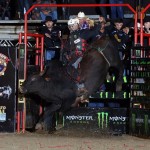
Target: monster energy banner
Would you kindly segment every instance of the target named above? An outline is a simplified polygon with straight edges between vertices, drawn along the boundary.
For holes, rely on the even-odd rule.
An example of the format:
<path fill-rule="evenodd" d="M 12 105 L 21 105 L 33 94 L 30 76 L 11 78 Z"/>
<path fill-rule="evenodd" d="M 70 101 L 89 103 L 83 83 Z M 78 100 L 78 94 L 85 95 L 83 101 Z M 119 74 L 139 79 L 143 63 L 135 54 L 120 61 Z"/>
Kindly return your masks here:
<path fill-rule="evenodd" d="M 15 95 L 16 89 L 16 52 L 16 48 L 12 47 L 0 47 L 0 132 L 14 132 L 15 130 L 15 125 L 16 121 L 15 120 L 16 116 L 15 111 L 16 113 L 16 99 Z"/>
<path fill-rule="evenodd" d="M 130 133 L 133 135 L 139 136 L 150 137 L 150 109 L 131 109 L 130 116 Z"/>
<path fill-rule="evenodd" d="M 113 99 L 129 99 L 130 97 L 130 93 L 128 92 L 121 92 L 123 91 L 119 92 L 121 91 L 117 92 L 109 92 L 101 91 L 103 92 L 99 92 L 94 94 L 89 97 L 91 98 L 95 98 L 93 99 L 97 98 L 108 99 L 108 98 Z"/>
<path fill-rule="evenodd" d="M 131 73 L 133 78 L 149 78 L 150 76 L 150 71 L 146 70 L 147 71 L 132 71 L 132 73 Z"/>
<path fill-rule="evenodd" d="M 149 103 L 150 97 L 149 98 L 150 84 L 149 85 L 150 77 L 150 60 L 148 56 L 149 56 L 150 48 L 148 47 L 134 47 L 131 51 L 131 77 L 130 75 L 131 80 L 131 84 L 130 88 L 131 92 L 131 103 L 142 103 L 144 104 Z"/>
<path fill-rule="evenodd" d="M 131 102 L 137 103 L 141 102 L 142 103 L 149 103 L 150 101 L 150 97 L 146 96 L 135 96 L 137 97 L 132 97 L 131 100 Z"/>
<path fill-rule="evenodd" d="M 132 59 L 131 64 L 132 65 L 142 65 L 140 66 L 145 65 L 150 65 L 150 60 L 146 58 L 141 58 L 137 59 Z M 141 52 L 140 49 L 139 52 Z M 140 55 L 140 54 L 139 53 L 139 55 Z"/>
<path fill-rule="evenodd" d="M 145 83 L 144 84 L 138 83 L 134 83 L 132 87 L 131 86 L 131 90 L 140 91 L 150 91 L 150 85 Z"/>
<path fill-rule="evenodd" d="M 114 132 L 126 133 L 127 131 L 128 118 L 127 115 L 127 109 L 125 108 L 112 108 L 114 109 L 108 108 L 101 108 L 97 109 L 93 108 L 75 108 L 68 112 L 64 115 L 64 126 L 67 127 L 72 127 L 72 126 L 76 128 L 85 128 L 89 129 L 93 128 L 103 130 L 107 129 L 108 130 Z"/>

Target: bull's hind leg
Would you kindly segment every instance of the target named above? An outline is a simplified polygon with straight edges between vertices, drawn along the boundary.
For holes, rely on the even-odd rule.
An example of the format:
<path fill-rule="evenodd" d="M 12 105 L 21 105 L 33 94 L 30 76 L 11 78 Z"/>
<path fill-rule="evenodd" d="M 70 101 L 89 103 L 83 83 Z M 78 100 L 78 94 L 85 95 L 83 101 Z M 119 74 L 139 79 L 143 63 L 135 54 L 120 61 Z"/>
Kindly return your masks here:
<path fill-rule="evenodd" d="M 123 64 L 120 64 L 119 68 L 118 66 L 118 71 L 116 77 L 116 91 L 121 91 L 122 90 L 123 80 L 123 74 L 124 68 Z"/>

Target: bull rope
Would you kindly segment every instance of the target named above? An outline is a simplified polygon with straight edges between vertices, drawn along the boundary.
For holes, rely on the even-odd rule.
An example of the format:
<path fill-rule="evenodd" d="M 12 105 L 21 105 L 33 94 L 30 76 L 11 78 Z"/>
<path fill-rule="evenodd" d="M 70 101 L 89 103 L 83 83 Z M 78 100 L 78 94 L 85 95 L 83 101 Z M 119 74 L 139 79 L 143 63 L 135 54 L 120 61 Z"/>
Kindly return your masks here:
<path fill-rule="evenodd" d="M 104 48 L 96 47 L 92 47 L 92 45 L 89 49 L 91 48 L 95 48 L 104 58 L 108 64 L 110 68 L 110 66 L 111 66 L 109 61 L 106 57 L 103 52 L 107 47 L 109 43 L 108 41 L 106 45 Z"/>

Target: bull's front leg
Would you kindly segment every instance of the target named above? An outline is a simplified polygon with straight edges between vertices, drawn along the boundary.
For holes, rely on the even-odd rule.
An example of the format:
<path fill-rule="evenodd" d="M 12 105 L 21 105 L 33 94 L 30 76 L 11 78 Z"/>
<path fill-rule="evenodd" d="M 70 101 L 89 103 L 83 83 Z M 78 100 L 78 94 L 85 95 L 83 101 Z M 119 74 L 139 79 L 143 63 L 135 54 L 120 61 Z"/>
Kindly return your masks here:
<path fill-rule="evenodd" d="M 44 131 L 48 131 L 50 133 L 56 130 L 55 128 L 56 126 L 55 113 L 59 108 L 60 110 L 61 104 L 55 104 L 53 103 L 49 105 L 44 108 L 44 112 L 43 116 L 40 120 L 38 124 L 36 125 L 36 129 L 39 129 L 37 128 L 41 129 L 41 126 Z"/>

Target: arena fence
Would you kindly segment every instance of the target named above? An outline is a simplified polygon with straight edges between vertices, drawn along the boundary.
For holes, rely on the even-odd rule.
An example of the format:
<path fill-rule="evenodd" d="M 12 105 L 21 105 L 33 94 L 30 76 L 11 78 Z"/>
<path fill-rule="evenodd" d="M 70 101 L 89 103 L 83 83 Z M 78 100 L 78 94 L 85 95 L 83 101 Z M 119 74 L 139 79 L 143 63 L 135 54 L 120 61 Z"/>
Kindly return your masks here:
<path fill-rule="evenodd" d="M 135 17 L 134 24 L 134 40 L 134 44 L 137 45 L 138 43 L 138 37 L 139 35 L 141 40 L 141 36 L 145 35 L 142 33 L 139 34 L 137 30 L 137 12 L 128 4 L 70 4 L 72 5 L 64 4 L 41 4 L 43 5 L 36 4 L 38 5 L 34 5 L 26 12 L 25 16 L 24 31 L 24 32 L 21 36 L 20 34 L 21 39 L 20 37 L 21 40 L 23 36 L 24 37 L 24 41 L 22 42 L 20 39 L 20 43 L 24 44 L 24 57 L 25 55 L 24 62 L 24 68 L 25 66 L 24 72 L 24 74 L 23 81 L 26 77 L 27 70 L 26 72 L 27 63 L 28 47 L 27 49 L 28 37 L 31 36 L 32 36 L 36 38 L 36 43 L 37 47 L 35 48 L 40 48 L 38 47 L 39 43 L 39 38 L 43 38 L 40 36 L 28 33 L 28 22 L 27 17 L 28 19 L 28 14 L 36 7 L 68 7 L 103 7 L 120 6 L 127 7 L 131 10 Z M 20 132 L 20 125 L 22 124 L 22 128 L 21 126 L 23 133 L 25 130 L 25 121 L 26 115 L 24 110 L 23 115 L 23 119 L 22 121 L 23 123 L 19 123 L 17 127 L 17 131 Z M 40 63 L 41 71 L 43 66 L 42 57 L 44 56 L 40 57 Z M 147 6 L 143 12 L 144 13 L 149 7 L 149 5 Z M 20 113 L 18 113 L 18 119 L 20 122 Z M 143 27 L 143 21 L 141 18 L 141 23 Z M 39 61 L 37 57 L 36 65 Z M 102 122 L 107 122 L 107 117 L 105 121 Z M 143 43 L 142 39 L 140 44 L 142 45 L 142 41 Z M 41 47 L 43 45 L 42 41 L 41 43 Z M 41 48 L 41 54 L 43 53 Z M 103 114 L 107 115 L 107 112 Z M 123 96 L 125 95 L 127 94 L 123 94 Z M 143 31 L 142 28 L 141 30 Z M 145 36 L 147 36 L 146 34 Z M 128 97 L 130 97 L 129 95 Z M 24 104 L 25 106 L 25 103 Z M 111 117 L 112 119 L 112 116 Z"/>

